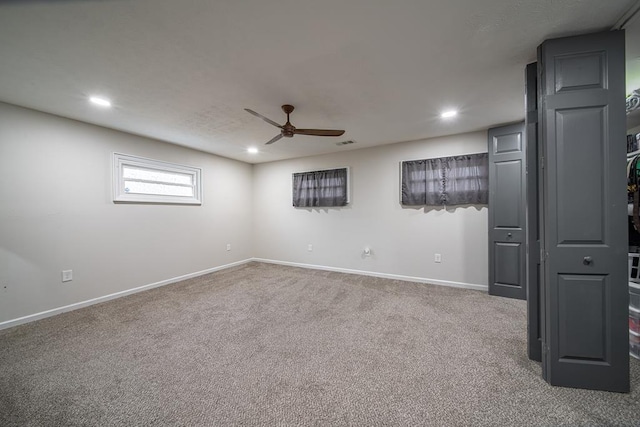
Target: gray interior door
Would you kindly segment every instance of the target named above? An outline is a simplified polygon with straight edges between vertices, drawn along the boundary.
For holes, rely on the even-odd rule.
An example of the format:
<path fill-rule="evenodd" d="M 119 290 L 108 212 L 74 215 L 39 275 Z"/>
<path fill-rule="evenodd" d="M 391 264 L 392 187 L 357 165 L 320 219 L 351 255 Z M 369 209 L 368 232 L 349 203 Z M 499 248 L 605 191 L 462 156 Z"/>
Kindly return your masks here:
<path fill-rule="evenodd" d="M 526 275 L 528 350 L 529 358 L 536 361 L 542 361 L 542 347 L 540 325 L 540 263 L 541 257 L 538 218 L 538 168 L 541 163 L 541 156 L 538 150 L 538 70 L 537 63 L 527 64 L 525 72 L 525 106 L 526 110 L 525 121 L 526 143 L 526 189 L 527 193 L 526 216 L 526 246 L 527 250 Z"/>
<path fill-rule="evenodd" d="M 526 194 L 525 189 L 525 146 L 524 123 L 488 129 L 489 173 L 489 294 L 499 296 L 521 299 L 526 299 L 526 285 L 525 211 Z"/>
<path fill-rule="evenodd" d="M 544 160 L 542 197 L 544 225 L 541 244 L 544 251 L 542 290 L 542 306 L 543 376 L 552 385 L 625 392 L 629 392 L 629 372 L 627 322 L 628 291 L 627 286 L 627 254 L 625 109 L 624 32 L 616 31 L 549 40 L 540 45 L 538 56 L 540 71 L 540 142 L 543 147 Z"/>

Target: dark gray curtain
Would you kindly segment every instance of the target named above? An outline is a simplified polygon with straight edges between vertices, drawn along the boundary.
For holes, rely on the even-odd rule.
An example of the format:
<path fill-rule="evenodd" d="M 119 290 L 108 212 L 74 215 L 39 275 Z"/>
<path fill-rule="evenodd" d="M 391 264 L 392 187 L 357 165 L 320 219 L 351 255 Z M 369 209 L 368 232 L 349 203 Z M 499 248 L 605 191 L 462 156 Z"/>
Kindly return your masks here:
<path fill-rule="evenodd" d="M 326 170 L 293 174 L 293 207 L 321 207 L 346 206 L 347 202 L 347 168 Z"/>
<path fill-rule="evenodd" d="M 488 153 L 476 154 L 402 162 L 402 204 L 413 206 L 430 206 L 476 204 L 488 204 Z"/>
<path fill-rule="evenodd" d="M 442 159 L 436 158 L 434 159 L 428 159 L 412 161 L 407 161 L 402 163 L 402 204 L 415 206 L 430 205 L 443 205 L 443 189 L 442 170 L 443 164 Z"/>
<path fill-rule="evenodd" d="M 482 154 L 467 155 L 450 157 L 446 158 L 445 177 L 445 204 L 450 205 L 477 204 L 488 204 L 488 153 L 480 153 Z"/>

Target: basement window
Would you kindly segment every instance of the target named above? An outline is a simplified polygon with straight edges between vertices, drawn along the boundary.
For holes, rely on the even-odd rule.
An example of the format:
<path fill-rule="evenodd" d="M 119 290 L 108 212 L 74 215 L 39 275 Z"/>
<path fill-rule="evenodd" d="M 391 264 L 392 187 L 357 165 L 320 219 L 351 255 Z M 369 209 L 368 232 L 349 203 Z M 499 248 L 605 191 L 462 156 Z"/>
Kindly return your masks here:
<path fill-rule="evenodd" d="M 169 204 L 185 204 L 202 205 L 201 169 L 193 167 L 128 155 L 118 153 L 114 153 L 113 164 L 114 168 L 113 183 L 113 200 L 117 203 L 146 203 Z"/>
<path fill-rule="evenodd" d="M 296 173 L 293 174 L 293 207 L 334 207 L 345 206 L 349 203 L 348 184 L 348 168 L 335 169 Z"/>
<path fill-rule="evenodd" d="M 401 204 L 408 206 L 431 206 L 454 205 L 488 205 L 488 153 L 482 153 L 476 154 L 408 161 L 401 162 Z"/>

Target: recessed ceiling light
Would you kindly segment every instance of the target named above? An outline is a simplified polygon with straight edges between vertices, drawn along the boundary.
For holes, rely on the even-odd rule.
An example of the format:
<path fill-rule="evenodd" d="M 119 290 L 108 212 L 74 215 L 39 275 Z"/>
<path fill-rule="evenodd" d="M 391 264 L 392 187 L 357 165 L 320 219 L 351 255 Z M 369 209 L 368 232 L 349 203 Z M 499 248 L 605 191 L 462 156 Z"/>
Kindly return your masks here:
<path fill-rule="evenodd" d="M 443 118 L 451 118 L 456 116 L 457 115 L 457 111 L 453 110 L 449 110 L 442 113 L 441 116 Z"/>
<path fill-rule="evenodd" d="M 89 98 L 90 102 L 91 102 L 97 105 L 105 107 L 109 107 L 111 106 L 111 102 L 110 101 L 103 98 L 93 96 Z"/>
<path fill-rule="evenodd" d="M 254 147 L 251 147 L 247 149 L 247 152 L 251 154 L 255 154 L 258 153 L 258 149 Z"/>

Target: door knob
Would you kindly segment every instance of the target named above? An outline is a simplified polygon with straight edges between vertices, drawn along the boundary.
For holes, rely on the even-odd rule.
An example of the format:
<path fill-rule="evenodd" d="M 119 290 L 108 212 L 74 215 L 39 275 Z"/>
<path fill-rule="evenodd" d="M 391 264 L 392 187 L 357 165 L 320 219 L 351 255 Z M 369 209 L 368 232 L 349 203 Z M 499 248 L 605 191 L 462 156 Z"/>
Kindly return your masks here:
<path fill-rule="evenodd" d="M 591 256 L 587 256 L 583 258 L 583 262 L 585 265 L 589 265 L 592 264 L 593 260 Z"/>

